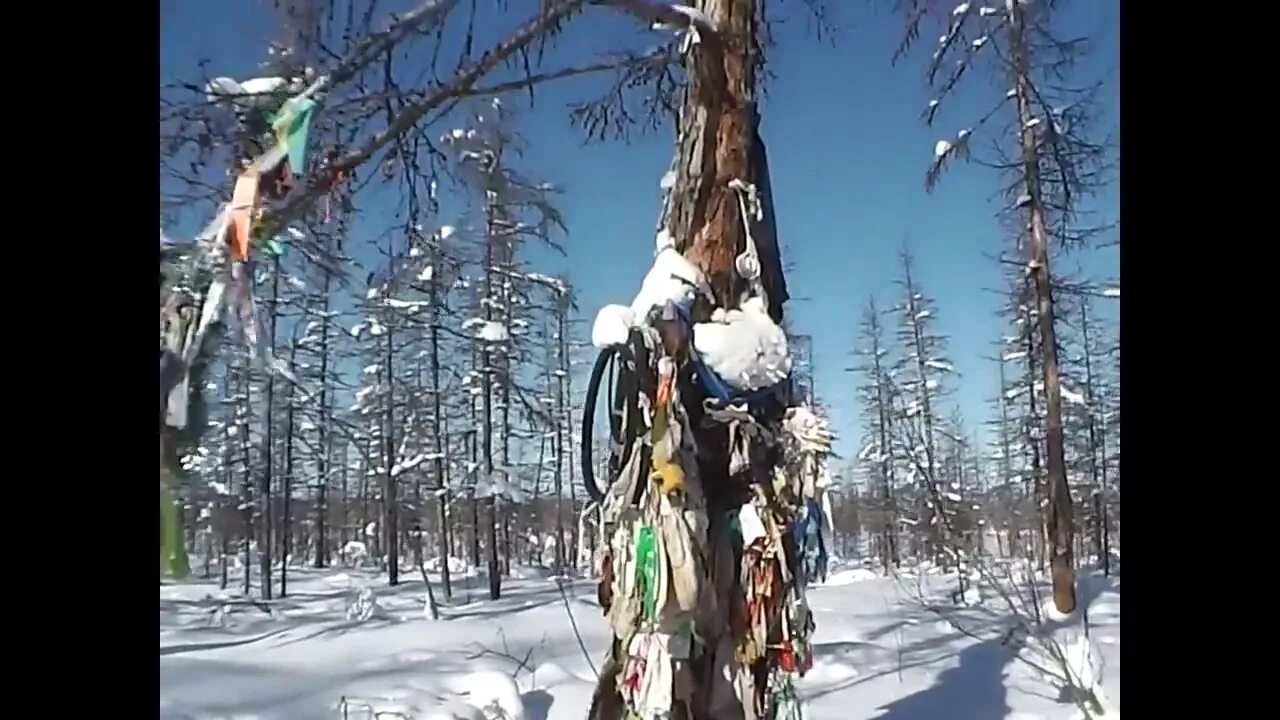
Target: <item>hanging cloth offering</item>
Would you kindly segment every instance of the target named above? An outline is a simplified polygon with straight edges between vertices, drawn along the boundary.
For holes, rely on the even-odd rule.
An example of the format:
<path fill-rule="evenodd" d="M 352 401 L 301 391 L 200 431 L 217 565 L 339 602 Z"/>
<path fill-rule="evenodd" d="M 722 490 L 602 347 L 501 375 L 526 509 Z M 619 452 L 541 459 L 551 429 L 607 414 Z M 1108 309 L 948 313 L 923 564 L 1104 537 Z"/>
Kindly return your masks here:
<path fill-rule="evenodd" d="M 643 609 L 645 619 L 650 622 L 655 622 L 657 615 L 658 604 L 657 589 L 658 561 L 655 530 L 651 525 L 643 525 L 638 528 L 636 540 L 637 570 L 637 583 L 643 595 Z"/>
<path fill-rule="evenodd" d="M 231 249 L 236 260 L 243 262 L 248 259 L 252 223 L 258 200 L 259 172 L 250 168 L 237 179 L 230 208 L 231 222 Z"/>
<path fill-rule="evenodd" d="M 288 101 L 276 116 L 272 124 L 278 142 L 286 153 L 291 172 L 295 176 L 304 175 L 308 133 L 311 120 L 316 103 L 308 98 L 295 98 Z"/>

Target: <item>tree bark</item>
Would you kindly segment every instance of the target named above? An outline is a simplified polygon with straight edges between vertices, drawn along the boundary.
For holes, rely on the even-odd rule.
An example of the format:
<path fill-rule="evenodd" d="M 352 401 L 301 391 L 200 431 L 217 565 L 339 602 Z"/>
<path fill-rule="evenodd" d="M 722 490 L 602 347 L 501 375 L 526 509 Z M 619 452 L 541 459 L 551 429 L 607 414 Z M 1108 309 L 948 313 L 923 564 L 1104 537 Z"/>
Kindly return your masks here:
<path fill-rule="evenodd" d="M 332 454 L 330 426 L 332 413 L 329 403 L 329 376 L 328 371 L 329 349 L 329 322 L 328 313 L 330 305 L 330 273 L 324 272 L 323 303 L 320 344 L 320 410 L 322 414 L 319 430 L 320 455 L 317 460 L 318 481 L 315 514 L 316 535 L 315 558 L 315 567 L 320 570 L 328 565 L 328 547 L 326 533 L 326 524 L 328 512 L 327 501 L 327 494 Z"/>
<path fill-rule="evenodd" d="M 441 249 L 437 244 L 432 250 L 432 275 L 428 286 L 429 304 L 431 311 L 430 342 L 430 365 L 433 419 L 432 423 L 434 460 L 433 465 L 435 477 L 439 486 L 440 556 L 440 568 L 443 596 L 447 602 L 451 597 L 451 579 L 449 561 L 451 552 L 449 538 L 449 487 L 445 471 L 440 385 L 439 331 L 440 313 L 438 291 L 439 276 L 442 269 L 440 261 Z"/>
<path fill-rule="evenodd" d="M 272 579 L 273 513 L 272 503 L 274 455 L 274 425 L 273 420 L 275 373 L 268 368 L 267 373 L 265 408 L 264 468 L 259 493 L 261 500 L 261 543 L 259 548 L 261 597 L 266 600 L 272 599 L 273 587 Z M 273 259 L 268 346 L 274 356 L 279 310 L 279 281 L 281 266 L 279 255 Z"/>
<path fill-rule="evenodd" d="M 254 506 L 249 435 L 248 431 L 250 411 L 249 395 L 250 389 L 250 368 L 246 365 L 242 369 L 241 380 L 242 404 L 244 423 L 238 423 L 240 432 L 242 464 L 243 510 L 243 532 L 242 543 L 244 574 L 244 595 L 249 596 L 251 589 L 251 546 L 254 535 Z"/>
<path fill-rule="evenodd" d="M 745 241 L 735 190 L 728 185 L 734 178 L 754 182 L 757 178 L 751 162 L 757 122 L 755 101 L 756 31 L 756 0 L 698 0 L 693 5 L 707 15 L 719 30 L 715 34 L 703 33 L 703 41 L 693 46 L 686 59 L 687 88 L 678 123 L 676 178 L 662 221 L 678 249 L 705 274 L 719 306 L 736 307 L 738 285 L 734 273 L 734 258 Z"/>
<path fill-rule="evenodd" d="M 386 348 L 384 358 L 384 369 L 387 386 L 386 402 L 384 415 L 383 444 L 384 468 L 385 468 L 383 509 L 384 525 L 384 549 L 387 564 L 388 580 L 389 586 L 397 586 L 399 581 L 399 542 L 397 488 L 397 481 L 392 471 L 396 458 L 394 414 L 394 329 L 389 321 L 386 333 Z"/>
<path fill-rule="evenodd" d="M 870 305 L 871 330 L 873 343 L 873 369 L 877 398 L 877 418 L 879 446 L 882 502 L 885 515 L 883 534 L 882 561 L 885 568 L 899 566 L 899 558 L 897 536 L 897 507 L 894 492 L 895 481 L 890 442 L 889 425 L 890 421 L 889 400 L 886 394 L 887 381 L 880 360 L 880 343 L 881 339 L 878 313 L 873 299 Z"/>
<path fill-rule="evenodd" d="M 488 581 L 490 599 L 498 600 L 501 592 L 501 578 L 498 558 L 497 497 L 493 494 L 494 470 L 492 439 L 493 433 L 493 379 L 492 354 L 488 341 L 483 339 L 481 349 L 483 396 L 483 447 L 485 478 L 490 486 L 491 493 L 484 501 L 484 521 L 488 544 Z M 494 191 L 486 191 L 486 218 L 484 299 L 492 299 L 496 200 Z M 484 302 L 484 315 L 486 322 L 493 322 L 493 302 Z"/>
<path fill-rule="evenodd" d="M 755 101 L 757 54 L 757 0 L 697 0 L 691 4 L 704 13 L 717 30 L 713 33 L 699 32 L 702 41 L 693 45 L 685 57 L 686 91 L 677 125 L 677 147 L 674 161 L 675 181 L 663 209 L 660 227 L 668 232 L 678 250 L 703 272 L 710 286 L 716 305 L 728 309 L 738 307 L 742 285 L 735 273 L 735 256 L 745 248 L 746 238 L 735 190 L 729 186 L 734 179 L 759 184 L 759 169 L 754 164 L 758 119 Z M 706 496 L 709 533 L 724 532 L 717 521 L 742 503 L 746 496 L 731 489 L 729 479 L 728 428 L 695 426 L 693 431 L 700 456 L 697 465 Z M 685 713 L 693 720 L 708 720 L 709 696 L 697 689 Z M 714 648 L 720 636 L 732 633 L 732 627 L 707 624 L 707 645 Z M 741 597 L 741 581 L 734 571 L 732 595 Z"/>
<path fill-rule="evenodd" d="M 294 408 L 295 386 L 290 384 L 287 401 L 285 462 L 283 484 L 283 519 L 282 526 L 283 541 L 281 547 L 281 575 L 280 598 L 287 597 L 287 582 L 288 564 L 292 547 L 292 530 L 291 507 L 293 460 L 295 407 Z M 290 348 L 290 369 L 295 368 L 297 343 L 295 339 Z"/>
<path fill-rule="evenodd" d="M 1074 611 L 1076 603 L 1072 552 L 1073 510 L 1066 474 L 1055 322 L 1048 248 L 1049 238 L 1039 178 L 1039 151 L 1034 128 L 1028 126 L 1031 119 L 1031 91 L 1024 9 L 1018 2 L 1010 6 L 1010 34 L 1013 62 L 1014 83 L 1024 180 L 1029 198 L 1030 231 L 1028 241 L 1028 262 L 1037 302 L 1046 410 L 1046 448 L 1047 480 L 1050 510 L 1047 523 L 1054 602 L 1058 611 L 1065 614 Z"/>
<path fill-rule="evenodd" d="M 566 390 L 565 383 L 567 374 L 566 331 L 567 299 L 560 294 L 557 298 L 557 379 L 555 421 L 555 446 L 556 450 L 555 469 L 556 537 L 555 560 L 555 570 L 557 574 L 563 574 L 566 559 L 565 554 L 563 481 L 563 468 L 565 461 L 564 441 L 566 420 Z"/>

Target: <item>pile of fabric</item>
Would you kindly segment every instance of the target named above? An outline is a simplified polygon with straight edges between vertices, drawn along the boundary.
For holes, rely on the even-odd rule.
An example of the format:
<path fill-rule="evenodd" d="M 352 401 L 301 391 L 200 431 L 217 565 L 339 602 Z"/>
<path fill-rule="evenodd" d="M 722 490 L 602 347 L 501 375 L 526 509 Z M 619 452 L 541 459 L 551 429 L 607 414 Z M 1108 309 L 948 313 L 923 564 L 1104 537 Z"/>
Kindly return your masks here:
<path fill-rule="evenodd" d="M 664 720 L 668 718 L 798 720 L 803 716 L 793 682 L 811 667 L 814 621 L 804 595 L 809 580 L 825 572 L 825 531 L 829 529 L 824 458 L 830 453 L 831 435 L 824 420 L 805 407 L 789 407 L 791 366 L 785 334 L 770 315 L 751 236 L 736 268 L 749 290 L 734 310 L 715 309 L 706 322 L 693 322 L 690 310 L 697 298 L 710 299 L 703 276 L 677 252 L 667 233 L 659 233 L 654 266 L 631 306 L 610 305 L 598 313 L 592 335 L 597 347 L 624 349 L 638 391 L 626 413 L 620 467 L 604 495 L 595 563 L 599 578 L 599 598 L 614 637 L 589 718 L 596 720 Z M 754 188 L 736 180 L 745 220 L 753 215 Z"/>

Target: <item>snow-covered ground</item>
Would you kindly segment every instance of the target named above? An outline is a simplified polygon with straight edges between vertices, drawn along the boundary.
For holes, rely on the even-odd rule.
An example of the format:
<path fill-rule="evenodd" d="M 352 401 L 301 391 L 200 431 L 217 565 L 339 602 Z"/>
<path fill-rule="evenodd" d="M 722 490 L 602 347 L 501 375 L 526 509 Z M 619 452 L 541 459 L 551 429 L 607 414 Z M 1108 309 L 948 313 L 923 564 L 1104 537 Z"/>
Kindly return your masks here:
<path fill-rule="evenodd" d="M 582 720 L 586 713 L 607 634 L 591 582 L 579 581 L 561 587 L 543 571 L 529 570 L 505 581 L 502 600 L 489 602 L 485 578 L 473 575 L 455 582 L 453 603 L 441 608 L 442 619 L 433 622 L 424 612 L 424 589 L 416 574 L 393 590 L 374 571 L 346 569 L 320 571 L 290 568 L 289 598 L 253 605 L 207 581 L 191 580 L 160 587 L 161 720 L 301 720 L 344 717 L 339 702 L 347 698 L 346 718 L 449 718 L 435 713 L 473 692 L 500 690 L 502 676 L 514 677 L 524 720 Z M 898 582 L 855 567 L 838 571 L 808 595 L 817 619 L 815 666 L 800 683 L 809 720 L 1074 720 L 1082 714 L 1015 654 L 1004 603 L 982 587 L 982 601 L 957 610 L 944 597 L 930 609 L 911 599 L 918 579 L 911 575 Z M 1081 601 L 1087 603 L 1090 634 L 1103 659 L 1103 685 L 1111 717 L 1119 715 L 1119 578 L 1082 577 Z M 348 611 L 363 586 L 371 589 L 378 608 L 365 621 Z M 953 579 L 925 574 L 925 585 L 953 590 Z M 585 656 L 570 621 L 570 610 L 591 658 Z M 983 640 L 958 632 L 951 622 Z"/>

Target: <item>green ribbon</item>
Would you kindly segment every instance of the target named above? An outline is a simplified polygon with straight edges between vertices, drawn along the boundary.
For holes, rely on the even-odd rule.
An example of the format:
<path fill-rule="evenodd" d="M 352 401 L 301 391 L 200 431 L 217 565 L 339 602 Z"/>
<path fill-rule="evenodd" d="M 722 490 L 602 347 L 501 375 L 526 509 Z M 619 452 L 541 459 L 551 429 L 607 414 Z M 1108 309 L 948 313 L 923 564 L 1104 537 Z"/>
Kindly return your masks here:
<path fill-rule="evenodd" d="M 184 578 L 191 572 L 182 535 L 182 519 L 170 488 L 170 473 L 162 471 L 160 489 L 160 571 L 162 575 L 168 575 L 179 579 Z"/>
<path fill-rule="evenodd" d="M 272 128 L 276 133 L 278 142 L 285 147 L 291 170 L 296 177 L 304 174 L 308 134 L 311 120 L 316 103 L 308 98 L 295 98 L 288 101 L 272 121 Z"/>
<path fill-rule="evenodd" d="M 263 249 L 266 254 L 272 257 L 281 257 L 285 255 L 287 244 L 281 237 L 277 236 L 269 239 L 264 243 Z"/>
<path fill-rule="evenodd" d="M 637 580 L 641 587 L 643 595 L 643 606 L 646 619 L 650 622 L 655 622 L 657 613 L 656 581 L 657 571 L 656 536 L 654 526 L 642 525 L 637 532 L 636 546 L 637 560 Z"/>

